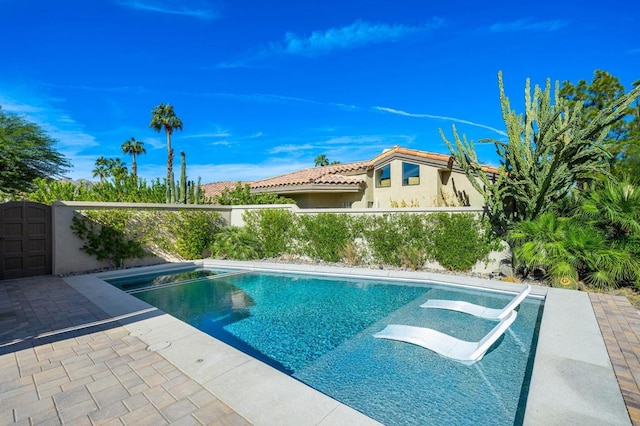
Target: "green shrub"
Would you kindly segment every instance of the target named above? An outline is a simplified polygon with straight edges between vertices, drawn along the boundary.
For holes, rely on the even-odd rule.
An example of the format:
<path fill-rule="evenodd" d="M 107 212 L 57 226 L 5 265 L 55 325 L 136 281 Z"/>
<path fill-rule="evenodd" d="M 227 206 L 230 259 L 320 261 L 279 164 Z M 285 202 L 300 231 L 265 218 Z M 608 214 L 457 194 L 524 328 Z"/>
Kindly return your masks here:
<path fill-rule="evenodd" d="M 371 249 L 373 258 L 378 263 L 394 265 L 399 265 L 400 263 L 398 255 L 398 251 L 402 244 L 400 237 L 401 234 L 398 221 L 392 220 L 393 216 L 387 214 L 380 216 L 376 216 L 369 218 L 368 222 L 364 229 L 364 236 Z"/>
<path fill-rule="evenodd" d="M 250 232 L 245 228 L 230 226 L 223 229 L 223 231 L 215 235 L 213 244 L 211 246 L 211 252 L 212 256 L 225 259 L 246 260 L 257 259 L 262 256 L 262 250 L 260 242 L 256 235 Z"/>
<path fill-rule="evenodd" d="M 299 221 L 300 228 L 299 233 L 300 239 L 305 242 L 301 247 L 304 254 L 315 259 L 319 259 L 329 262 L 337 262 L 342 259 L 345 246 L 352 240 L 350 228 L 350 221 L 348 216 L 343 214 L 321 213 L 314 215 L 304 215 L 300 216 Z"/>
<path fill-rule="evenodd" d="M 34 182 L 34 189 L 26 195 L 29 200 L 50 205 L 53 201 L 90 201 L 113 202 L 154 203 L 164 203 L 166 195 L 166 185 L 157 179 L 148 183 L 143 179 L 136 178 L 130 175 L 121 180 L 105 181 L 98 183 L 91 183 L 83 181 L 77 183 L 57 181 L 52 179 L 37 178 Z"/>
<path fill-rule="evenodd" d="M 223 227 L 222 219 L 219 213 L 215 212 L 200 210 L 181 210 L 178 212 L 171 212 L 167 218 L 170 232 L 174 238 L 177 254 L 186 259 L 199 259 L 203 257 L 205 250 L 210 247 L 214 239 L 214 235 L 220 232 Z"/>
<path fill-rule="evenodd" d="M 414 270 L 418 270 L 423 268 L 426 260 L 426 249 L 415 246 L 405 246 L 400 248 L 399 255 L 399 259 L 402 266 Z"/>
<path fill-rule="evenodd" d="M 142 246 L 140 233 L 131 225 L 131 211 L 121 210 L 106 210 L 104 211 L 89 211 L 80 213 L 72 218 L 71 228 L 73 233 L 85 242 L 81 249 L 91 255 L 96 256 L 97 260 L 108 260 L 112 266 L 120 268 L 124 266 L 124 260 L 132 258 L 141 258 L 146 254 Z"/>
<path fill-rule="evenodd" d="M 432 215 L 433 225 L 432 229 L 433 249 L 433 259 L 446 269 L 456 271 L 468 271 L 479 261 L 487 259 L 492 250 L 499 250 L 499 240 L 495 239 L 491 234 L 488 221 L 478 218 L 471 214 L 458 214 L 438 213 Z"/>
<path fill-rule="evenodd" d="M 598 289 L 610 289 L 622 285 L 640 282 L 640 262 L 626 246 L 618 241 L 607 240 L 605 232 L 593 223 L 580 218 L 570 217 L 560 217 L 551 211 L 538 216 L 535 220 L 518 222 L 509 232 L 508 237 L 514 248 L 514 255 L 518 266 L 523 268 L 527 271 L 542 270 L 550 285 L 575 288 L 580 281 Z"/>
<path fill-rule="evenodd" d="M 295 204 L 295 201 L 289 198 L 283 197 L 273 193 L 251 193 L 249 184 L 243 184 L 240 182 L 236 182 L 234 189 L 226 188 L 222 190 L 221 194 L 213 197 L 213 201 L 215 204 L 228 205 L 244 205 L 267 204 Z"/>
<path fill-rule="evenodd" d="M 280 209 L 266 209 L 260 210 L 247 211 L 244 215 L 245 224 L 249 233 L 256 235 L 261 245 L 264 255 L 268 258 L 272 258 L 287 253 L 291 252 L 296 234 L 296 217 L 291 211 Z"/>
<path fill-rule="evenodd" d="M 400 214 L 377 216 L 371 218 L 364 232 L 365 237 L 371 248 L 374 259 L 378 262 L 397 266 L 401 266 L 408 261 L 412 263 L 421 263 L 416 257 L 420 253 L 425 259 L 430 251 L 430 225 L 426 215 L 418 214 L 398 213 Z"/>

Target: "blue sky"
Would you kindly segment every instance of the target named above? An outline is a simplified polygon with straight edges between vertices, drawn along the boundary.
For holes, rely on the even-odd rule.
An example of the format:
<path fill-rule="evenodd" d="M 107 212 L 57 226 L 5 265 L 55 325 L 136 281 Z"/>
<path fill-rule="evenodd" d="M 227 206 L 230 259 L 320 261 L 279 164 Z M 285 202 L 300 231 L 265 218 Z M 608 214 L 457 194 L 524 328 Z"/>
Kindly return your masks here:
<path fill-rule="evenodd" d="M 148 127 L 151 109 L 161 102 L 172 104 L 185 127 L 172 138 L 178 171 L 180 150 L 186 151 L 189 179 L 202 178 L 203 183 L 224 180 L 255 180 L 313 166 L 317 154 L 343 162 L 371 159 L 393 145 L 441 153 L 448 152 L 437 131 L 441 127 L 450 137 L 452 123 L 470 139 L 505 138 L 498 96 L 497 73 L 502 69 L 507 93 L 517 110 L 522 103 L 526 79 L 543 86 L 546 80 L 591 80 L 596 69 L 603 69 L 618 77 L 628 91 L 640 75 L 640 8 L 635 1 L 528 1 L 326 0 L 284 1 L 232 0 L 0 0 L 0 38 L 3 42 L 0 70 L 0 104 L 5 112 L 17 113 L 38 124 L 59 142 L 56 146 L 74 165 L 68 177 L 91 179 L 95 160 L 101 156 L 131 160 L 119 150 L 125 140 L 133 137 L 144 142 L 148 153 L 138 158 L 139 175 L 148 179 L 166 176 L 166 138 Z M 476 145 L 482 162 L 497 164 L 492 145 Z"/>

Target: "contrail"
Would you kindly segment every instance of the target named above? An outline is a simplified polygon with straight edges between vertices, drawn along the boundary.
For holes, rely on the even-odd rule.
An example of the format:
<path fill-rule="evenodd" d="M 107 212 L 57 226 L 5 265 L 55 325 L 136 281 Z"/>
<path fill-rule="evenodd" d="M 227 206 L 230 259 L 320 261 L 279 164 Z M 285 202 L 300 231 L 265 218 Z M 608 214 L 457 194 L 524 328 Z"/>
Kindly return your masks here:
<path fill-rule="evenodd" d="M 487 129 L 495 132 L 503 136 L 507 136 L 507 133 L 501 130 L 485 125 L 461 119 L 450 117 L 427 114 L 416 114 L 390 108 L 377 106 L 373 108 L 376 110 L 381 111 L 393 114 L 416 118 L 421 118 L 438 119 L 451 121 L 456 122 Z"/>

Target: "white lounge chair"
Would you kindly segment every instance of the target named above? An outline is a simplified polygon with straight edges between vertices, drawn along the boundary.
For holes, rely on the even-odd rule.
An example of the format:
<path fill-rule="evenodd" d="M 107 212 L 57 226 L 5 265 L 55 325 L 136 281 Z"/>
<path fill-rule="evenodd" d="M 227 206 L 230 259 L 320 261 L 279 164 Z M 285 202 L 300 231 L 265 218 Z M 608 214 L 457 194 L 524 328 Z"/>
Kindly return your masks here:
<path fill-rule="evenodd" d="M 512 310 L 486 335 L 479 342 L 470 342 L 455 338 L 447 334 L 428 328 L 405 325 L 388 325 L 385 329 L 373 335 L 376 338 L 383 338 L 405 342 L 417 345 L 435 352 L 441 355 L 461 362 L 469 365 L 481 360 L 489 348 L 496 342 L 515 320 L 517 316 L 517 312 Z"/>
<path fill-rule="evenodd" d="M 531 291 L 531 285 L 526 285 L 520 293 L 508 304 L 504 308 L 498 309 L 491 308 L 462 301 L 452 300 L 447 300 L 435 299 L 429 300 L 421 305 L 420 306 L 424 308 L 431 308 L 451 310 L 465 313 L 486 319 L 493 320 L 501 320 L 504 318 L 522 302 Z"/>

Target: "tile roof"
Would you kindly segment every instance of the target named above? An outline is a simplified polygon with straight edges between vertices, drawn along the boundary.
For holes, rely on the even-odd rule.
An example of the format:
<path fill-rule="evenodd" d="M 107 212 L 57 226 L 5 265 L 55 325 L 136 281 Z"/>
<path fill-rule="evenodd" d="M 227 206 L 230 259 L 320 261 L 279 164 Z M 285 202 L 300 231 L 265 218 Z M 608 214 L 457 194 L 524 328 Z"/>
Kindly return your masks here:
<path fill-rule="evenodd" d="M 372 165 L 384 159 L 397 153 L 439 161 L 447 163 L 451 160 L 451 155 L 433 153 L 395 146 L 393 149 L 386 150 L 371 161 Z M 499 172 L 498 168 L 491 166 L 481 165 L 481 168 L 484 172 L 498 174 Z"/>
<path fill-rule="evenodd" d="M 242 182 L 251 184 L 251 189 L 263 189 L 290 186 L 315 185 L 343 185 L 351 187 L 365 182 L 365 172 L 373 168 L 380 162 L 397 154 L 404 155 L 442 162 L 450 167 L 451 156 L 395 146 L 394 148 L 385 151 L 372 160 L 309 168 L 278 176 L 252 182 Z M 227 187 L 231 189 L 235 187 L 236 182 L 216 182 L 202 186 L 207 196 L 219 195 L 222 190 Z M 482 170 L 488 173 L 498 173 L 498 169 L 490 166 L 482 166 Z"/>
<path fill-rule="evenodd" d="M 310 168 L 287 174 L 256 181 L 251 184 L 252 189 L 268 188 L 293 185 L 316 184 L 336 184 L 351 185 L 363 183 L 365 179 L 362 175 L 356 176 L 351 174 L 355 172 L 364 172 L 371 166 L 368 160 L 363 162 L 357 162 L 316 167 Z"/>
<path fill-rule="evenodd" d="M 201 184 L 201 188 L 203 191 L 206 198 L 211 198 L 220 195 L 224 189 L 234 189 L 239 182 L 242 185 L 249 183 L 250 184 L 251 182 L 226 181 L 221 181 L 219 182 L 215 182 L 211 183 Z"/>
<path fill-rule="evenodd" d="M 382 160 L 395 154 L 403 154 L 418 157 L 441 161 L 447 163 L 451 156 L 449 155 L 432 153 L 413 149 L 403 148 L 398 146 L 394 146 L 394 148 L 386 150 L 372 160 L 371 161 L 372 164 L 376 163 Z"/>

